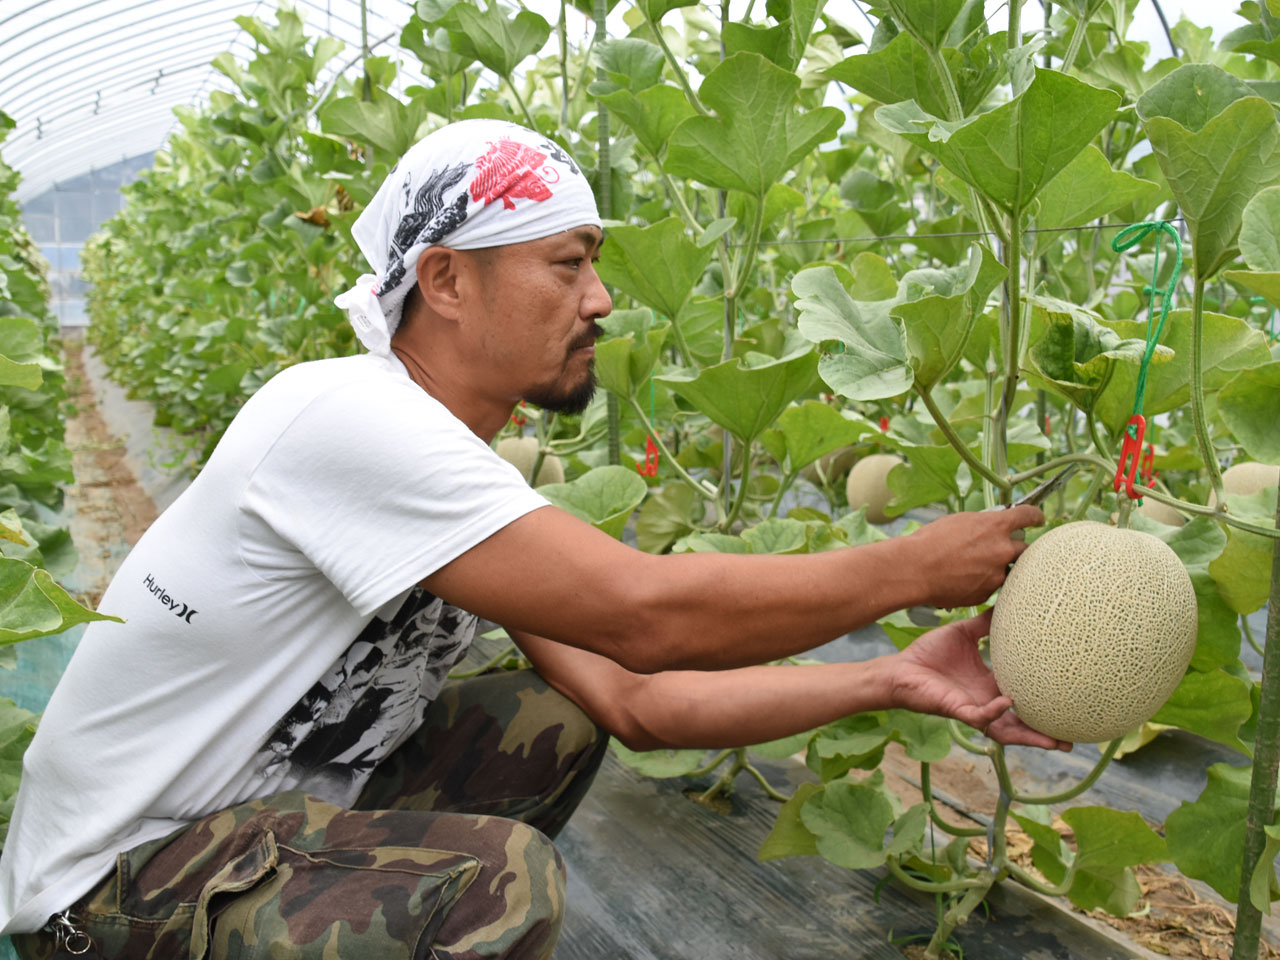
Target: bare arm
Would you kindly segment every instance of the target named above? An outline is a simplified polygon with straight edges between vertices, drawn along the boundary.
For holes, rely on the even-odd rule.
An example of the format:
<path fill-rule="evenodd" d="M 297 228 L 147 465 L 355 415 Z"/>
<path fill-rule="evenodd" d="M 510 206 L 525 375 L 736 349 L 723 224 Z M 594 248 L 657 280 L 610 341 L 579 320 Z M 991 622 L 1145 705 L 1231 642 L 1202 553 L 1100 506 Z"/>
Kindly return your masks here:
<path fill-rule="evenodd" d="M 954 623 L 922 636 L 904 652 L 863 662 L 799 666 L 757 666 L 721 671 L 675 671 L 637 675 L 598 655 L 515 630 L 512 636 L 546 680 L 579 705 L 590 716 L 632 749 L 737 747 L 759 743 L 806 731 L 850 714 L 895 707 L 953 717 L 985 731 L 1000 742 L 1069 749 L 1068 745 L 1030 730 L 1009 712 L 1010 700 L 999 693 L 989 670 L 978 655 L 976 641 L 988 631 L 989 616 Z"/>
<path fill-rule="evenodd" d="M 545 507 L 516 520 L 422 581 L 428 590 L 461 607 L 512 628 L 595 652 L 639 674 L 679 668 L 722 669 L 761 663 L 812 648 L 899 609 L 922 603 L 948 607 L 984 602 L 1003 581 L 1008 567 L 1026 545 L 1009 537 L 1013 530 L 1043 522 L 1043 514 L 1034 507 L 942 517 L 908 537 L 807 556 L 761 556 L 718 554 L 654 556 L 635 551 L 557 508 Z"/>

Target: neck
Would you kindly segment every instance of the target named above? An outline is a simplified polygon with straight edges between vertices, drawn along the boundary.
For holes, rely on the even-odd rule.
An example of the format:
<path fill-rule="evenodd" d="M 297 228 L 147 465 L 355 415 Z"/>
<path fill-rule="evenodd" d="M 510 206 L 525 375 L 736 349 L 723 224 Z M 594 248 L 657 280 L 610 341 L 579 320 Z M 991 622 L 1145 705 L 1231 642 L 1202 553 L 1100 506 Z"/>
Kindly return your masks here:
<path fill-rule="evenodd" d="M 485 396 L 454 378 L 440 375 L 420 359 L 418 354 L 407 344 L 397 341 L 392 344 L 392 351 L 405 367 L 412 380 L 463 422 L 474 434 L 487 443 L 491 443 L 493 438 L 509 420 L 516 401 Z M 461 369 L 461 365 L 449 363 L 446 358 L 435 365 L 437 370 Z"/>

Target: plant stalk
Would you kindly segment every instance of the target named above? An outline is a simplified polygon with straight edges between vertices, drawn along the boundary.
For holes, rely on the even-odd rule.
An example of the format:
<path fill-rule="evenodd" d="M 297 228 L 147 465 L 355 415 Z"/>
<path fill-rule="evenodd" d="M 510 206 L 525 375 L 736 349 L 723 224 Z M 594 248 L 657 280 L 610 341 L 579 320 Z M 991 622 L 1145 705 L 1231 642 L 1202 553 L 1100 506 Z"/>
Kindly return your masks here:
<path fill-rule="evenodd" d="M 987 482 L 1000 489 L 1003 499 L 1007 502 L 1011 486 L 1009 480 L 1001 477 L 972 453 L 937 406 L 929 391 L 918 388 L 914 390 L 921 398 L 936 424 L 947 440 L 957 451 L 973 472 L 977 474 Z"/>
<path fill-rule="evenodd" d="M 994 874 L 989 873 L 980 878 L 983 882 L 973 887 L 955 904 L 947 910 L 925 951 L 925 956 L 931 958 L 940 957 L 945 944 L 953 930 L 967 920 L 970 914 L 985 898 L 995 879 Z"/>
<path fill-rule="evenodd" d="M 596 200 L 598 209 L 606 216 L 611 208 L 611 195 L 610 128 L 608 108 L 600 102 L 597 111 L 597 165 Z M 621 465 L 621 412 L 619 400 L 615 394 L 609 393 L 606 398 L 606 405 L 608 432 L 608 462 L 612 465 Z M 594 29 L 593 40 L 606 35 L 607 0 L 595 0 L 593 12 Z M 603 78 L 605 72 L 602 68 L 597 71 L 597 77 Z"/>
<path fill-rule="evenodd" d="M 632 408 L 652 437 L 661 454 L 680 477 L 693 488 L 702 498 L 715 501 L 718 493 L 709 490 L 700 482 L 691 476 L 670 452 L 663 441 L 661 436 L 633 395 L 629 400 Z"/>
<path fill-rule="evenodd" d="M 1225 503 L 1220 467 L 1212 446 L 1204 408 L 1203 361 L 1203 317 L 1205 280 L 1197 275 L 1195 280 L 1192 313 L 1193 326 L 1192 337 L 1192 378 L 1191 389 L 1192 417 L 1202 458 L 1209 473 L 1210 483 L 1219 505 Z"/>
<path fill-rule="evenodd" d="M 1264 828 L 1272 824 L 1274 817 L 1274 801 L 1280 764 L 1280 538 L 1273 543 L 1271 586 L 1258 718 L 1252 770 L 1232 960 L 1254 960 L 1259 954 L 1261 915 L 1250 895 L 1251 880 L 1257 868 L 1274 869 L 1271 865 L 1258 864 L 1267 840 Z M 1276 524 L 1280 529 L 1280 504 L 1277 505 Z"/>

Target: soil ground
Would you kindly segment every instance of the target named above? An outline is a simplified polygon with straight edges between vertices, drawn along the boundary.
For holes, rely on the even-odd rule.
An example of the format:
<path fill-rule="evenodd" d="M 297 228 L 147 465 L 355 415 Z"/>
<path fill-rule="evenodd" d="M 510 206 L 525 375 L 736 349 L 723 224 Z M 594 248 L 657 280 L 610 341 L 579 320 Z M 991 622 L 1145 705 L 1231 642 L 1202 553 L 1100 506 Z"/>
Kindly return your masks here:
<path fill-rule="evenodd" d="M 609 757 L 584 805 L 559 842 L 569 866 L 571 909 L 556 956 L 567 960 L 609 957 L 792 960 L 844 957 L 889 958 L 921 952 L 919 945 L 890 946 L 890 939 L 924 935 L 933 925 L 934 901 L 882 884 L 883 874 L 844 871 L 814 857 L 757 864 L 754 854 L 770 828 L 777 805 L 744 775 L 722 815 L 686 800 L 686 782 L 645 780 Z M 991 960 L 1019 960 L 1024 957 L 1082 958 L 1165 956 L 1222 960 L 1229 957 L 1234 911 L 1203 886 L 1159 870 L 1143 868 L 1140 878 L 1145 894 L 1143 915 L 1121 920 L 1100 914 L 1073 920 L 1066 900 L 1046 908 L 1019 887 L 1006 891 L 988 919 L 975 918 L 956 934 L 968 956 Z M 127 551 L 157 516 L 156 502 L 139 479 L 141 469 L 118 424 L 108 424 L 99 392 L 112 389 L 86 374 L 80 338 L 66 337 L 68 389 L 76 411 L 66 427 L 77 481 L 67 492 L 67 511 L 81 560 L 73 586 L 89 604 L 95 604 Z M 934 795 L 950 808 L 949 820 L 983 823 L 995 807 L 997 792 L 993 773 L 974 758 L 958 752 L 933 768 Z M 918 767 L 892 747 L 882 770 L 907 803 L 918 801 Z M 761 765 L 769 779 L 786 793 L 809 774 L 794 760 Z"/>

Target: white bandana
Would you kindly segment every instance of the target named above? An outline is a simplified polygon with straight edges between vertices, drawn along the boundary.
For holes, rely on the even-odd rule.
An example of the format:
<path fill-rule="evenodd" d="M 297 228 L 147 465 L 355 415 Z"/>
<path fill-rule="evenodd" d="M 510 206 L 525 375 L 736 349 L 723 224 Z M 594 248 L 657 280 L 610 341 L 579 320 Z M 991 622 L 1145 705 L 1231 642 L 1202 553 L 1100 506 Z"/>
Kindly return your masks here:
<path fill-rule="evenodd" d="M 356 221 L 351 232 L 373 272 L 361 276 L 354 287 L 336 297 L 334 303 L 346 311 L 359 339 L 372 354 L 390 355 L 390 341 L 400 323 L 404 299 L 416 281 L 416 264 L 421 254 L 434 244 L 462 250 L 499 246 L 543 238 L 582 225 L 602 226 L 590 185 L 573 160 L 554 141 L 524 127 L 506 121 L 475 119 L 453 123 L 423 138 L 404 155 Z"/>

